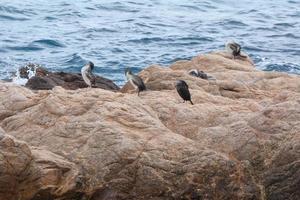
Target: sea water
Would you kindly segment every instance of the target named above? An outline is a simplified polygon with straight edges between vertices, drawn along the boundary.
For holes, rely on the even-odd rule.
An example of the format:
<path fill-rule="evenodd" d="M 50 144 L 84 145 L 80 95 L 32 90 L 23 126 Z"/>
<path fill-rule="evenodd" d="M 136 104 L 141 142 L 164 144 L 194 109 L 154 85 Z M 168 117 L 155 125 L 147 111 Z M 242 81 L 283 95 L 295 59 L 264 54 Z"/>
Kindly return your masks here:
<path fill-rule="evenodd" d="M 152 64 L 158 64 L 166 66 L 179 59 L 188 59 L 199 54 L 216 50 L 223 49 L 225 41 L 234 40 L 241 44 L 244 51 L 249 54 L 254 61 L 258 69 L 272 71 L 281 71 L 300 74 L 300 0 L 265 1 L 257 0 L 243 0 L 239 1 L 227 0 L 201 1 L 197 0 L 142 0 L 138 1 L 92 0 L 78 0 L 74 1 L 64 0 L 0 0 L 0 79 L 11 78 L 18 68 L 29 63 L 40 64 L 53 71 L 80 72 L 80 68 L 88 61 L 94 62 L 97 74 L 111 79 L 121 86 L 124 82 L 124 68 L 131 67 L 135 73 Z"/>

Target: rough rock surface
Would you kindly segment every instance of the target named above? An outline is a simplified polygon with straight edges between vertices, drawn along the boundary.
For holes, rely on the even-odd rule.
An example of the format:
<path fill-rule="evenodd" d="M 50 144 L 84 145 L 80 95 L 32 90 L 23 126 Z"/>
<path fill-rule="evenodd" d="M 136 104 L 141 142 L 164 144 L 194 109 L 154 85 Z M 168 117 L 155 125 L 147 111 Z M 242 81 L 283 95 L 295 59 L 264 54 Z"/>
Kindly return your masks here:
<path fill-rule="evenodd" d="M 15 199 L 51 199 L 50 192 L 52 196 L 59 196 L 64 195 L 69 198 L 76 197 L 79 193 L 76 189 L 78 181 L 81 177 L 76 165 L 67 161 L 62 157 L 52 153 L 46 150 L 33 147 L 31 148 L 25 143 L 17 140 L 11 136 L 4 134 L 4 131 L 0 131 L 0 165 L 1 169 L 0 178 L 0 200 Z M 60 182 L 61 187 L 54 187 Z"/>
<path fill-rule="evenodd" d="M 33 92 L 25 88 L 7 83 L 0 83 L 0 125 L 3 129 L 0 139 L 0 199 L 47 199 L 89 199 L 93 200 L 112 199 L 269 199 L 300 199 L 300 76 L 281 73 L 257 71 L 250 60 L 232 60 L 221 52 L 198 56 L 189 61 L 179 61 L 167 68 L 152 66 L 142 71 L 139 75 L 144 79 L 148 90 L 139 94 L 129 94 L 132 90 L 127 83 L 120 93 L 97 89 L 66 90 L 57 86 L 53 90 Z M 173 87 L 176 79 L 184 79 L 189 85 L 194 105 L 183 103 Z M 194 68 L 202 70 L 216 79 L 206 80 L 188 75 L 187 71 Z"/>
<path fill-rule="evenodd" d="M 69 89 L 74 90 L 79 88 L 83 88 L 87 87 L 80 73 L 53 72 L 50 72 L 40 66 L 36 66 L 31 64 L 20 69 L 20 76 L 23 78 L 28 78 L 28 71 L 30 70 L 34 70 L 36 71 L 36 75 L 30 78 L 26 84 L 25 86 L 28 88 L 35 90 L 48 90 L 53 88 L 56 86 L 60 86 L 66 89 Z M 100 88 L 108 90 L 119 90 L 119 87 L 110 80 L 103 77 L 102 77 L 95 75 L 96 79 L 95 85 L 92 87 L 96 88 Z"/>

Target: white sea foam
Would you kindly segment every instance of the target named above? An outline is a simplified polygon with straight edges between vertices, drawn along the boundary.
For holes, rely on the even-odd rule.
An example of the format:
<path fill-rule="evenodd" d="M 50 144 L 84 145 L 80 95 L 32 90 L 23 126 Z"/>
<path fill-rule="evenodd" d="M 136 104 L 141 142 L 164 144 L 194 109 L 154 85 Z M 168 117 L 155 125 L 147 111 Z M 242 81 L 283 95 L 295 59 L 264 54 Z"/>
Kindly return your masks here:
<path fill-rule="evenodd" d="M 35 76 L 37 67 L 35 66 L 31 67 L 28 67 L 27 74 L 28 72 L 28 79 L 26 78 L 22 78 L 20 74 L 20 70 L 17 70 L 16 74 L 15 75 L 12 79 L 12 82 L 18 84 L 18 85 L 22 85 L 24 86 L 31 77 Z"/>

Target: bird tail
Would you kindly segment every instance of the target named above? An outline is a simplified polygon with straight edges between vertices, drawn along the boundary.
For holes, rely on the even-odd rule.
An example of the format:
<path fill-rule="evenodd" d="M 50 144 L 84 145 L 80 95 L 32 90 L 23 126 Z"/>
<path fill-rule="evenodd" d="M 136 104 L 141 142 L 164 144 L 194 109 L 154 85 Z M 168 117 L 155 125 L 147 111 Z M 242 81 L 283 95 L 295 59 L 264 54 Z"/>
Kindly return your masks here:
<path fill-rule="evenodd" d="M 194 105 L 192 101 L 190 100 L 189 100 L 192 106 L 193 105 Z"/>
<path fill-rule="evenodd" d="M 146 90 L 146 86 L 144 85 L 140 85 L 142 86 L 138 86 L 139 91 L 143 91 Z"/>

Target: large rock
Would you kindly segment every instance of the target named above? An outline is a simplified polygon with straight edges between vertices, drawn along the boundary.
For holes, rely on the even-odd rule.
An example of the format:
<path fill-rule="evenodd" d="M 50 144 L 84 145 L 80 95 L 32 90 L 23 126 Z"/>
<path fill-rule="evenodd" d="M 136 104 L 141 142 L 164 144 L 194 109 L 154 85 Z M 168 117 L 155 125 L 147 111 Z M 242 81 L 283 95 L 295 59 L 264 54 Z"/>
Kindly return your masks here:
<path fill-rule="evenodd" d="M 100 89 L 81 89 L 74 91 L 56 87 L 52 90 L 33 92 L 25 88 L 7 83 L 0 83 L 0 124 L 7 134 L 27 143 L 32 173 L 22 175 L 22 180 L 6 179 L 16 186 L 9 197 L 1 193 L 3 199 L 119 199 L 299 199 L 300 127 L 300 77 L 278 73 L 257 71 L 250 60 L 233 60 L 221 53 L 197 56 L 190 61 L 182 61 L 175 63 L 169 68 L 163 68 L 159 66 L 151 66 L 140 73 L 149 91 L 142 92 L 139 97 L 135 94 L 117 93 Z M 184 79 L 190 85 L 190 89 L 195 105 L 184 104 L 174 89 L 174 81 L 178 79 Z M 187 71 L 194 68 L 207 72 L 214 79 L 206 80 L 188 75 Z M 23 170 L 28 160 L 11 160 Z M 0 155 L 6 155 L 10 151 L 0 147 Z M 132 91 L 129 85 L 124 85 L 123 92 Z M 34 174 L 42 174 L 37 179 Z M 1 175 L 3 169 L 0 159 Z M 45 170 L 54 168 L 54 172 Z"/>
<path fill-rule="evenodd" d="M 24 67 L 19 70 L 21 78 L 29 78 L 28 75 L 29 71 L 34 71 L 36 72 L 35 76 L 31 77 L 28 81 L 25 86 L 28 88 L 35 90 L 48 90 L 53 88 L 56 86 L 60 86 L 66 89 L 74 90 L 80 88 L 84 88 L 89 87 L 85 83 L 80 73 L 53 72 L 50 72 L 40 66 L 35 65 L 31 64 Z M 100 88 L 108 90 L 112 90 L 114 91 L 119 90 L 119 87 L 110 80 L 101 76 L 95 75 L 95 83 L 94 88 Z"/>
<path fill-rule="evenodd" d="M 0 131 L 0 198 L 2 200 L 17 199 L 51 199 L 56 196 L 66 196 L 69 198 L 74 198 L 82 193 L 77 190 L 82 182 L 81 178 L 82 176 L 77 169 L 76 165 L 67 161 L 63 158 L 48 151 L 43 149 L 31 148 L 25 143 L 17 140 L 13 137 L 5 134 L 1 128 Z"/>

